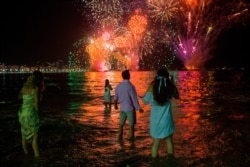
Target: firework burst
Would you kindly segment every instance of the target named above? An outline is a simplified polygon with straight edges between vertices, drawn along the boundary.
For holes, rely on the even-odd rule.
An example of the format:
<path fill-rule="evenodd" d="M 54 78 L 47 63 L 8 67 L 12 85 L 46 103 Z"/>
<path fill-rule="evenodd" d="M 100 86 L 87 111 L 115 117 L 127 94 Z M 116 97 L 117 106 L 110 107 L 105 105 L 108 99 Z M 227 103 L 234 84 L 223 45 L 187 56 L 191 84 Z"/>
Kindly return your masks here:
<path fill-rule="evenodd" d="M 153 20 L 154 19 L 156 22 L 159 21 L 162 23 L 169 21 L 173 18 L 174 18 L 178 11 L 179 2 L 175 0 L 150 0 L 149 3 L 149 13 Z"/>
<path fill-rule="evenodd" d="M 175 56 L 183 62 L 184 66 L 188 69 L 202 68 L 207 61 L 212 57 L 211 52 L 214 48 L 214 44 L 220 33 L 224 30 L 240 24 L 244 24 L 245 19 L 249 21 L 249 10 L 250 5 L 241 0 L 232 0 L 224 2 L 220 0 L 129 0 L 125 1 L 121 0 L 75 0 L 79 11 L 81 11 L 83 16 L 87 19 L 92 27 L 92 35 L 94 43 L 86 43 L 78 45 L 79 51 L 71 52 L 71 60 L 80 61 L 79 55 L 84 55 L 88 54 L 91 66 L 94 66 L 94 62 L 101 59 L 107 63 L 119 62 L 125 66 L 132 65 L 133 68 L 138 70 L 139 58 L 144 62 L 153 63 L 156 67 L 165 66 L 173 63 Z"/>
<path fill-rule="evenodd" d="M 191 69 L 202 68 L 207 61 L 212 58 L 211 52 L 214 47 L 215 40 L 217 39 L 219 34 L 224 30 L 231 27 L 236 24 L 240 22 L 243 17 L 241 16 L 247 16 L 247 9 L 245 4 L 240 0 L 234 0 L 226 3 L 226 4 L 221 1 L 217 0 L 180 0 L 179 14 L 172 20 L 173 26 L 174 31 L 168 31 L 167 33 L 173 43 L 176 50 L 177 56 L 184 64 L 186 68 Z"/>

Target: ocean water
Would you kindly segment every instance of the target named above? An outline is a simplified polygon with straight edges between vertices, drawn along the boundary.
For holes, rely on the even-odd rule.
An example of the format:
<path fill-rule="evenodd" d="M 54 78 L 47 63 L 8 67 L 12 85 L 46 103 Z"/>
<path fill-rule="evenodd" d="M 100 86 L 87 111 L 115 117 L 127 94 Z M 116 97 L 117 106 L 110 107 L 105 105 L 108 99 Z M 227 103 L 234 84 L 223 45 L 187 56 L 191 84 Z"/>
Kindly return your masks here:
<path fill-rule="evenodd" d="M 21 146 L 20 126 L 18 122 L 17 112 L 21 103 L 17 98 L 19 92 L 28 75 L 27 73 L 0 74 L 0 154 L 1 166 L 55 166 L 118 167 L 176 166 L 185 167 L 244 167 L 250 165 L 250 84 L 250 76 L 249 71 L 243 71 L 225 70 L 221 71 L 170 71 L 174 78 L 180 93 L 180 100 L 173 100 L 173 114 L 176 129 L 174 135 L 175 153 L 176 159 L 170 162 L 166 160 L 166 144 L 162 140 L 159 150 L 159 162 L 152 164 L 150 156 L 152 140 L 149 134 L 149 120 L 150 106 L 145 106 L 139 98 L 145 113 L 137 113 L 137 123 L 135 127 L 136 140 L 132 142 L 128 140 L 128 123 L 124 128 L 124 141 L 118 142 L 119 110 L 115 110 L 113 105 L 110 111 L 105 110 L 103 102 L 104 84 L 105 79 L 109 79 L 113 89 L 122 81 L 121 71 L 99 72 L 55 73 L 44 73 L 46 86 L 46 90 L 43 96 L 42 112 L 40 113 L 41 125 L 39 133 L 39 143 L 41 156 L 39 160 L 34 159 L 31 147 L 29 156 L 24 156 Z M 131 81 L 135 86 L 139 96 L 143 96 L 148 86 L 155 76 L 155 71 L 131 71 Z M 114 90 L 110 93 L 114 95 Z"/>

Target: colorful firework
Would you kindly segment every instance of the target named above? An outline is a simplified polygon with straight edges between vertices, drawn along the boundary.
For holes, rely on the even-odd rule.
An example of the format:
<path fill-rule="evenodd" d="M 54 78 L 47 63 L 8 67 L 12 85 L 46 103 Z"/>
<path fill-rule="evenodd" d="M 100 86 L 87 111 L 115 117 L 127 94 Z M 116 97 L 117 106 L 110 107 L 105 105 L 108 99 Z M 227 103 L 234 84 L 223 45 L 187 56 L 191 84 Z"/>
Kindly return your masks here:
<path fill-rule="evenodd" d="M 119 23 L 117 22 L 120 20 L 122 20 L 122 16 L 124 15 L 123 6 L 120 0 L 82 0 L 82 2 L 84 5 L 82 9 L 82 15 L 89 20 L 89 23 L 96 29 L 97 27 L 100 28 L 104 26 L 111 25 L 114 27 L 117 27 Z"/>
<path fill-rule="evenodd" d="M 138 69 L 139 64 L 144 65 L 149 62 L 153 64 L 157 67 L 162 66 L 168 66 L 172 64 L 176 57 L 182 61 L 185 67 L 189 69 L 203 68 L 204 64 L 212 57 L 210 53 L 214 48 L 214 44 L 220 33 L 224 30 L 240 23 L 246 18 L 249 18 L 249 12 L 248 11 L 249 5 L 242 0 L 232 0 L 226 3 L 219 0 L 130 0 L 126 1 L 120 0 L 76 0 L 80 5 L 77 7 L 81 9 L 83 16 L 87 18 L 92 28 L 92 36 L 94 43 L 85 43 L 74 55 L 87 54 L 90 62 L 90 66 L 94 66 L 96 60 L 102 60 L 104 65 L 110 68 L 116 63 L 134 69 Z"/>
<path fill-rule="evenodd" d="M 170 20 L 165 19 L 165 24 L 169 27 L 166 27 L 167 31 L 166 30 L 167 35 L 172 42 L 174 47 L 176 51 L 177 56 L 183 63 L 187 69 L 203 68 L 204 64 L 212 57 L 210 53 L 214 49 L 214 45 L 215 41 L 220 33 L 227 28 L 231 27 L 241 21 L 242 17 L 240 16 L 246 16 L 248 10 L 246 5 L 240 0 L 234 0 L 226 3 L 219 0 L 179 0 L 178 15 L 174 15 L 176 16 Z M 160 12 L 159 15 L 165 15 L 167 16 L 161 16 L 161 18 L 169 18 L 168 14 Z"/>
<path fill-rule="evenodd" d="M 83 38 L 73 44 L 73 49 L 70 53 L 69 51 L 69 63 L 68 61 L 69 67 L 70 69 L 74 69 L 75 71 L 79 70 L 88 69 L 90 68 L 89 60 L 89 56 L 88 55 L 85 51 L 83 45 L 84 47 L 88 39 Z"/>

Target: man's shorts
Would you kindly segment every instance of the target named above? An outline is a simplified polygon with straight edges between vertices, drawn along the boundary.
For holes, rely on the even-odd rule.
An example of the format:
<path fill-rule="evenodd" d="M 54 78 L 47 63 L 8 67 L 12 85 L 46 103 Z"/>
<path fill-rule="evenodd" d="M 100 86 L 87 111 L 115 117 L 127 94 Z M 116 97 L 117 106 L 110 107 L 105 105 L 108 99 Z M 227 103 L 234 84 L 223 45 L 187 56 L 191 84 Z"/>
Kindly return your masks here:
<path fill-rule="evenodd" d="M 128 119 L 129 125 L 134 125 L 136 122 L 136 116 L 135 111 L 125 111 L 127 112 L 123 111 L 120 111 L 120 125 L 124 125 L 126 120 L 127 119 Z"/>

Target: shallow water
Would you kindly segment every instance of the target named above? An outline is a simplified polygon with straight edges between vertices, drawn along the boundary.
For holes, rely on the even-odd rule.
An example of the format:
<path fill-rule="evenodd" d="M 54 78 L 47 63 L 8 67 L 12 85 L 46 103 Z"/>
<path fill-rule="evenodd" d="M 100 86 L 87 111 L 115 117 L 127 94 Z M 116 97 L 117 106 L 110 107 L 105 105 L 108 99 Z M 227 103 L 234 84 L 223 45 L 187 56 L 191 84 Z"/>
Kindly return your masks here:
<path fill-rule="evenodd" d="M 1 165 L 6 166 L 86 166 L 90 167 L 101 166 L 131 166 L 145 167 L 150 166 L 178 166 L 182 167 L 193 166 L 201 167 L 220 166 L 227 167 L 250 166 L 250 131 L 249 127 L 250 115 L 250 88 L 249 84 L 250 78 L 248 71 L 171 71 L 180 92 L 181 100 L 173 100 L 173 113 L 176 129 L 174 137 L 176 159 L 170 162 L 166 160 L 166 146 L 163 140 L 160 146 L 159 162 L 152 165 L 150 154 L 152 140 L 149 134 L 149 114 L 150 106 L 146 106 L 139 100 L 144 109 L 144 113 L 137 113 L 137 123 L 135 127 L 136 140 L 132 142 L 128 140 L 128 126 L 126 125 L 124 131 L 124 139 L 121 143 L 117 140 L 118 134 L 119 111 L 113 108 L 109 111 L 105 111 L 103 103 L 104 84 L 105 78 L 109 79 L 113 88 L 122 81 L 121 72 L 116 72 L 56 73 L 44 73 L 47 88 L 43 98 L 43 111 L 40 115 L 41 121 L 41 128 L 39 134 L 39 141 L 41 156 L 41 160 L 34 160 L 31 150 L 31 156 L 24 156 L 21 147 L 20 141 L 21 137 L 17 114 L 20 103 L 17 99 L 17 95 L 28 74 L 1 74 L 0 114 L 1 134 Z M 139 96 L 144 94 L 149 83 L 153 80 L 155 73 L 151 71 L 131 72 L 131 81 L 136 87 Z M 114 94 L 114 90 L 110 93 Z"/>

